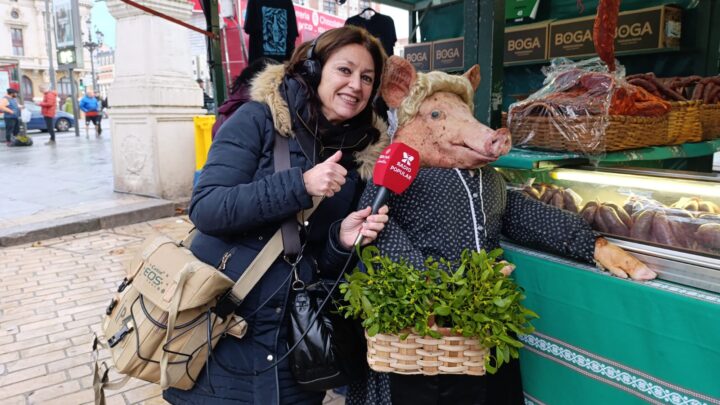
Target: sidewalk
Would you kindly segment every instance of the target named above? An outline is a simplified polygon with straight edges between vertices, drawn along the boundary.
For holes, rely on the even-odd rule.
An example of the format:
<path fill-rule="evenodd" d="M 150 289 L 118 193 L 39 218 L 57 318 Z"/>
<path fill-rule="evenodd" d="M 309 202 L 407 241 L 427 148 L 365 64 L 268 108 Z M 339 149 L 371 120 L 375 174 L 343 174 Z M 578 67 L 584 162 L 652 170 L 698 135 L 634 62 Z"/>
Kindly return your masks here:
<path fill-rule="evenodd" d="M 187 233 L 191 226 L 186 217 L 170 217 L 116 228 L 80 233 L 13 247 L 0 248 L 0 404 L 89 404 L 93 402 L 90 344 L 93 332 L 98 332 L 102 314 L 124 273 L 124 267 L 146 237 L 157 231 L 178 240 Z M 134 379 L 119 391 L 106 391 L 108 405 L 125 404 L 164 404 L 158 386 Z M 328 394 L 325 405 L 344 405 L 344 397 Z M 107 360 L 110 353 L 102 352 L 101 359 Z"/>
<path fill-rule="evenodd" d="M 96 137 L 92 128 L 88 138 L 82 125 L 79 138 L 71 131 L 56 134 L 56 144 L 52 146 L 43 144 L 50 138 L 47 133 L 31 132 L 34 142 L 32 147 L 0 147 L 0 246 L 10 246 L 58 236 L 122 225 L 174 215 L 175 206 L 173 202 L 160 199 L 117 193 L 113 191 L 112 144 L 109 120 L 103 120 L 103 132 L 101 137 Z"/>

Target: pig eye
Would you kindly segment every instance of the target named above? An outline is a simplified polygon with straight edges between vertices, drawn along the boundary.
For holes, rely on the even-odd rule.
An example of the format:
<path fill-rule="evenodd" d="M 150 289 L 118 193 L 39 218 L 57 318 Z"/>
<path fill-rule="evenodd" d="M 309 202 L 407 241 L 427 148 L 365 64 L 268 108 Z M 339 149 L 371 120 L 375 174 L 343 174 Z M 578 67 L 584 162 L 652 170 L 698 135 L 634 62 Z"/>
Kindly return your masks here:
<path fill-rule="evenodd" d="M 431 112 L 431 116 L 433 119 L 437 119 L 440 118 L 441 114 L 439 111 L 436 110 Z"/>

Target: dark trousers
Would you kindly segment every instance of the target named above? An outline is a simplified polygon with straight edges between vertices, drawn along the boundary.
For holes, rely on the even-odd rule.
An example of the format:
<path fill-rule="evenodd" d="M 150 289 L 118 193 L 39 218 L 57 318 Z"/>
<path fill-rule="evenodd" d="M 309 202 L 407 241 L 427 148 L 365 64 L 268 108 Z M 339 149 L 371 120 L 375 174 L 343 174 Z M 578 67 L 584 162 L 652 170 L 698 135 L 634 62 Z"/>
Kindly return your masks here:
<path fill-rule="evenodd" d="M 53 117 L 50 117 L 44 116 L 45 124 L 46 122 L 46 127 L 50 135 L 50 140 L 55 140 L 55 129 L 53 123 Z"/>
<path fill-rule="evenodd" d="M 390 373 L 391 400 L 393 405 L 481 405 L 486 404 L 486 378 L 481 376 L 455 375 L 439 375 L 433 376 L 411 375 L 403 375 Z"/>
<path fill-rule="evenodd" d="M 19 118 L 5 118 L 5 128 L 6 142 L 10 142 L 14 136 L 15 138 L 19 133 Z"/>

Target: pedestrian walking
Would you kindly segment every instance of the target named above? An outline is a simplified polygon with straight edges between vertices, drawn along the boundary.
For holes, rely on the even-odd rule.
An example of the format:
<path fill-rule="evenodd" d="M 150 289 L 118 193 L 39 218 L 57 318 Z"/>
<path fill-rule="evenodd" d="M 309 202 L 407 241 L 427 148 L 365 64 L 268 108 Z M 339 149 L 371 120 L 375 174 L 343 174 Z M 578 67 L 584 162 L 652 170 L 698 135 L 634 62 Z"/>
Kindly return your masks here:
<path fill-rule="evenodd" d="M 45 121 L 47 129 L 50 135 L 50 138 L 46 145 L 54 145 L 56 141 L 55 136 L 54 119 L 57 109 L 57 93 L 49 88 L 47 84 L 40 85 L 40 91 L 44 93 L 43 100 L 39 104 L 41 107 L 41 113 Z"/>
<path fill-rule="evenodd" d="M 15 137 L 19 134 L 21 113 L 20 112 L 21 107 L 17 101 L 17 97 L 18 91 L 12 88 L 8 88 L 6 91 L 6 95 L 0 100 L 0 111 L 2 111 L 5 125 L 6 145 L 11 147 L 14 136 Z"/>
<path fill-rule="evenodd" d="M 99 95 L 96 97 L 98 101 L 98 112 L 99 112 L 97 120 L 97 127 L 99 128 L 100 134 L 102 131 L 102 122 L 103 118 L 106 118 L 106 101 Z"/>
<path fill-rule="evenodd" d="M 271 405 L 321 405 L 325 393 L 303 390 L 295 380 L 287 358 L 290 323 L 291 276 L 296 276 L 298 283 L 312 284 L 322 275 L 336 277 L 351 254 L 356 237 L 363 234 L 362 246 L 372 242 L 388 220 L 386 206 L 373 216 L 369 206 L 355 212 L 357 200 L 373 170 L 363 163 L 372 150 L 382 150 L 387 143 L 370 103 L 377 91 L 386 56 L 379 41 L 362 28 L 347 26 L 326 31 L 316 41 L 299 45 L 287 65 L 269 66 L 252 81 L 251 101 L 243 105 L 219 129 L 192 197 L 188 214 L 199 231 L 190 248 L 200 260 L 216 265 L 228 251 L 223 273 L 236 280 L 280 226 L 299 212 L 312 206 L 314 196 L 325 196 L 311 217 L 301 224 L 300 235 L 303 248 L 294 266 L 281 257 L 277 258 L 236 311 L 250 324 L 244 338 L 225 337 L 219 341 L 193 389 L 187 391 L 171 388 L 164 392 L 164 398 L 174 404 L 222 404 L 237 403 Z M 273 168 L 275 136 L 287 138 L 291 168 L 277 172 Z"/>
<path fill-rule="evenodd" d="M 87 90 L 86 95 L 81 99 L 80 104 L 80 109 L 84 112 L 85 116 L 86 133 L 86 137 L 89 136 L 89 124 L 92 122 L 95 128 L 96 136 L 101 136 L 101 128 L 99 127 L 100 119 L 99 120 L 100 112 L 100 105 L 97 98 L 96 98 L 93 90 Z"/>
<path fill-rule="evenodd" d="M 71 96 L 66 96 L 62 108 L 62 110 L 70 114 L 73 114 L 74 107 L 73 105 L 73 101 Z"/>

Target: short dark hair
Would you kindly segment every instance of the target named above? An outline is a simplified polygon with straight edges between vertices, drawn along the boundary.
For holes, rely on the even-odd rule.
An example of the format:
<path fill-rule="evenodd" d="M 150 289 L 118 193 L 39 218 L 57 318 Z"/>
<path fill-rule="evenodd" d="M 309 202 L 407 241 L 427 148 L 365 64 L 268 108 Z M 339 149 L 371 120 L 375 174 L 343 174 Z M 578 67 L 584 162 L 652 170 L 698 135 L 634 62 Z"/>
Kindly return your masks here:
<path fill-rule="evenodd" d="M 19 92 L 16 89 L 12 88 L 7 88 L 6 92 L 8 93 L 6 94 L 16 94 Z"/>
<path fill-rule="evenodd" d="M 370 107 L 379 87 L 384 66 L 387 56 L 380 41 L 363 28 L 354 26 L 344 26 L 323 32 L 316 40 L 313 56 L 323 66 L 333 53 L 348 45 L 357 44 L 368 50 L 373 60 L 375 77 L 368 107 Z M 308 41 L 297 47 L 286 67 L 286 73 L 292 76 L 303 84 L 309 92 L 312 100 L 311 106 L 317 111 L 320 103 L 317 94 L 317 86 L 310 86 L 301 76 L 304 61 L 308 59 L 307 54 L 313 41 Z"/>
<path fill-rule="evenodd" d="M 248 86 L 253 79 L 269 65 L 277 65 L 281 63 L 271 58 L 264 57 L 260 57 L 249 64 L 234 80 L 230 89 L 230 93 L 234 94 L 242 87 Z"/>

